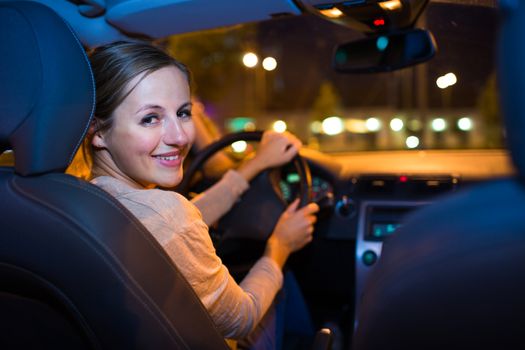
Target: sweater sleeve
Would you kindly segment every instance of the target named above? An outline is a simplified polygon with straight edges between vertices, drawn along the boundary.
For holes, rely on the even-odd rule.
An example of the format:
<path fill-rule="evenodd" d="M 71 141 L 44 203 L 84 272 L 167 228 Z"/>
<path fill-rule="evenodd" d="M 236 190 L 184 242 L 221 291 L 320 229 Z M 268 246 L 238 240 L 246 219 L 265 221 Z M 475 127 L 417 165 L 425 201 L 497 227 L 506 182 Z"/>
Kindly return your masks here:
<path fill-rule="evenodd" d="M 196 207 L 176 193 L 156 190 L 150 190 L 141 192 L 138 197 L 133 195 L 119 200 L 134 213 L 161 244 L 202 301 L 218 328 L 225 338 L 240 339 L 249 334 L 262 318 L 272 303 L 283 282 L 282 272 L 276 263 L 266 257 L 261 258 L 252 268 L 240 285 L 236 283 L 216 253 L 209 235 L 208 229 Z M 149 198 L 144 198 L 146 193 Z"/>
<path fill-rule="evenodd" d="M 179 230 L 180 224 L 173 222 L 169 226 L 177 231 L 165 248 L 194 289 L 222 333 L 227 338 L 239 339 L 249 334 L 265 314 L 282 285 L 282 273 L 277 265 L 269 258 L 261 258 L 253 267 L 243 282 L 239 286 L 234 280 L 216 253 L 208 233 L 207 227 L 201 219 L 198 211 L 194 207 L 193 213 L 186 217 L 188 225 Z"/>
<path fill-rule="evenodd" d="M 219 181 L 207 190 L 200 194 L 191 201 L 202 213 L 203 220 L 207 225 L 211 225 L 221 218 L 224 214 L 228 212 L 241 195 L 249 188 L 249 184 L 239 173 L 234 170 L 230 170 L 224 174 L 220 181 Z"/>

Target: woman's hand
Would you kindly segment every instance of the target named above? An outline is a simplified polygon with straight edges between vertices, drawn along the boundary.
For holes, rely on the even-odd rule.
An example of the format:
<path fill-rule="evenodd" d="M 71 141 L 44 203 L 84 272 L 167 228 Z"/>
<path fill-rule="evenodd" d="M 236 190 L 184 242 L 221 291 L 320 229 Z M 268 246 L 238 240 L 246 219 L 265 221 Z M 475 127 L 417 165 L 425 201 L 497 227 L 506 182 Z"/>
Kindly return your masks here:
<path fill-rule="evenodd" d="M 299 199 L 296 199 L 281 215 L 272 234 L 267 242 L 265 255 L 273 259 L 281 268 L 290 254 L 302 248 L 312 240 L 313 226 L 316 221 L 315 213 L 319 211 L 319 207 L 316 203 L 311 203 L 302 208 L 298 209 Z"/>
<path fill-rule="evenodd" d="M 255 157 L 244 163 L 237 171 L 248 181 L 249 181 L 260 172 L 266 169 L 282 165 L 290 161 L 298 152 L 302 145 L 301 141 L 292 134 L 288 132 L 280 133 L 273 131 L 265 131 L 263 135 L 256 154 Z"/>
<path fill-rule="evenodd" d="M 261 170 L 282 165 L 290 161 L 298 152 L 302 145 L 301 141 L 294 135 L 288 132 L 278 133 L 274 131 L 265 131 L 263 135 L 256 154 L 254 158 L 255 160 L 262 168 Z"/>

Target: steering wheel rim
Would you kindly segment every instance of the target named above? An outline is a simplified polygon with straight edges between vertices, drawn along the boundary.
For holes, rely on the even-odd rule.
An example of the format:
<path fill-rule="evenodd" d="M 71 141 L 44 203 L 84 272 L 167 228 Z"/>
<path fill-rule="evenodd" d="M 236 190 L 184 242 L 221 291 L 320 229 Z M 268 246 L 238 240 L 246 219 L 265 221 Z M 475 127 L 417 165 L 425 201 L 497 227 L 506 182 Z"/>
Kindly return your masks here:
<path fill-rule="evenodd" d="M 190 166 L 184 173 L 183 179 L 177 188 L 177 192 L 188 198 L 191 181 L 194 175 L 203 165 L 209 158 L 219 151 L 237 141 L 260 141 L 264 131 L 242 131 L 244 132 L 231 133 L 224 136 L 206 147 L 197 154 Z M 303 207 L 311 201 L 312 195 L 312 183 L 310 169 L 307 163 L 304 159 L 298 152 L 291 161 L 295 168 L 299 177 L 299 207 Z"/>

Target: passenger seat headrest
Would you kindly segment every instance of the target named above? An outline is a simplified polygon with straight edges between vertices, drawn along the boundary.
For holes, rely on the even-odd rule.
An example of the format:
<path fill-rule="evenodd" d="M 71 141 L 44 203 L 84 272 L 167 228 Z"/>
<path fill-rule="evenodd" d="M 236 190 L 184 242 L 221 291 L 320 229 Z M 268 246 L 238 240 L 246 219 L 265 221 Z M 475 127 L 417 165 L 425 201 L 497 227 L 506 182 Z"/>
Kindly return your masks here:
<path fill-rule="evenodd" d="M 513 161 L 518 170 L 518 174 L 523 183 L 525 179 L 525 1 L 501 1 L 500 6 L 501 6 L 504 18 L 502 25 L 498 50 L 498 71 L 501 108 L 504 117 L 507 143 Z"/>
<path fill-rule="evenodd" d="M 0 3 L 0 152 L 9 149 L 13 150 L 15 157 L 15 171 L 21 175 L 32 175 L 65 170 L 78 148 L 88 128 L 95 107 L 95 87 L 89 62 L 81 44 L 66 22 L 48 7 L 39 3 L 27 1 L 9 1 Z"/>

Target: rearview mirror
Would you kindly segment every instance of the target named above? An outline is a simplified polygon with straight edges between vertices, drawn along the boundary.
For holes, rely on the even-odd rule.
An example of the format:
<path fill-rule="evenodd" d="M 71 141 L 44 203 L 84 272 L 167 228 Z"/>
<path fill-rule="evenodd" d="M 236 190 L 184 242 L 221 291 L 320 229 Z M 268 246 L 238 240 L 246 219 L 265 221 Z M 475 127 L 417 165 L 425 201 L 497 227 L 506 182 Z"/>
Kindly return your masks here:
<path fill-rule="evenodd" d="M 334 69 L 339 72 L 346 73 L 363 73 L 384 72 L 391 71 L 424 62 L 428 60 L 434 56 L 436 52 L 435 40 L 430 32 L 426 30 L 416 29 L 413 29 L 401 32 L 388 33 L 351 42 L 341 45 L 337 47 L 334 56 Z"/>

